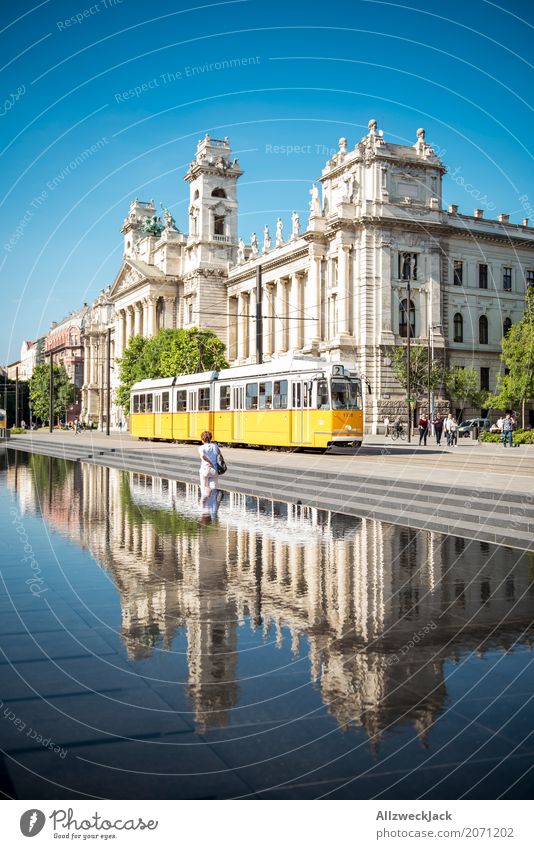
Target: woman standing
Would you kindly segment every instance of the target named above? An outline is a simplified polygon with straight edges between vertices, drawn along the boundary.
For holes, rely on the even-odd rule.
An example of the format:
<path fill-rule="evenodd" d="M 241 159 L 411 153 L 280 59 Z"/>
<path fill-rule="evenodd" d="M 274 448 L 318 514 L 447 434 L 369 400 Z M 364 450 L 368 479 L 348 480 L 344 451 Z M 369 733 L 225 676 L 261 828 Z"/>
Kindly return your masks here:
<path fill-rule="evenodd" d="M 427 440 L 429 428 L 429 419 L 425 414 L 421 414 L 418 424 L 419 430 L 419 447 L 423 441 L 424 446 L 428 445 L 427 444 Z"/>
<path fill-rule="evenodd" d="M 198 449 L 201 461 L 199 470 L 201 494 L 200 503 L 203 508 L 206 506 L 211 495 L 218 485 L 218 474 L 217 467 L 220 450 L 218 444 L 212 441 L 212 434 L 208 431 L 204 431 L 201 435 L 201 444 Z"/>
<path fill-rule="evenodd" d="M 443 428 L 443 420 L 440 414 L 438 413 L 432 423 L 434 427 L 434 432 L 436 440 L 437 445 L 440 447 Z"/>

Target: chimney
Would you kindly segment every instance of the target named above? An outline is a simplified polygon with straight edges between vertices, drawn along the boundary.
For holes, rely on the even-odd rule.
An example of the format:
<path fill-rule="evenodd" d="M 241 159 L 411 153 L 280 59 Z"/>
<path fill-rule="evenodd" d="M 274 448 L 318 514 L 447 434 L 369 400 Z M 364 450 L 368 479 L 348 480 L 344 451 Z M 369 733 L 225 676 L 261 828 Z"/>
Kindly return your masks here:
<path fill-rule="evenodd" d="M 499 222 L 502 223 L 509 223 L 509 218 L 510 218 L 509 214 L 500 213 L 498 217 Z"/>
<path fill-rule="evenodd" d="M 454 204 L 451 204 L 448 206 L 448 210 L 449 214 L 454 215 L 456 215 L 458 212 L 458 205 Z"/>
<path fill-rule="evenodd" d="M 475 209 L 474 212 L 474 217 L 478 219 L 482 219 L 484 217 L 484 213 L 483 209 Z"/>
<path fill-rule="evenodd" d="M 522 225 L 525 227 L 529 227 L 529 218 L 523 218 L 522 221 Z"/>

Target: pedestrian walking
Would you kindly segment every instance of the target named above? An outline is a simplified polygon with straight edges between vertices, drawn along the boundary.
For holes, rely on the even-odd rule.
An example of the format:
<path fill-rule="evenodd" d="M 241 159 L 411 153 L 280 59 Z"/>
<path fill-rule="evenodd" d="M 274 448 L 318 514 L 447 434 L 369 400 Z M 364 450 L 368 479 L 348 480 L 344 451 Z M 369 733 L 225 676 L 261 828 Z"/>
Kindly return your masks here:
<path fill-rule="evenodd" d="M 421 414 L 418 424 L 419 432 L 419 446 L 421 446 L 422 441 L 425 447 L 427 444 L 427 440 L 429 429 L 429 419 L 425 414 Z"/>
<path fill-rule="evenodd" d="M 513 447 L 513 430 L 515 423 L 515 421 L 509 411 L 504 418 L 502 422 L 502 443 L 505 448 L 508 443 L 510 447 Z"/>
<path fill-rule="evenodd" d="M 212 492 L 217 489 L 218 483 L 218 459 L 220 454 L 220 450 L 218 444 L 212 441 L 212 434 L 208 431 L 204 431 L 201 435 L 201 444 L 198 449 L 201 462 L 199 471 L 201 496 L 200 501 L 201 506 L 204 510 L 209 502 Z"/>
<path fill-rule="evenodd" d="M 456 417 L 452 416 L 449 426 L 450 434 L 450 446 L 454 447 L 457 446 L 458 436 L 458 423 Z"/>
<path fill-rule="evenodd" d="M 387 415 L 384 419 L 385 438 L 389 436 L 390 421 L 388 416 Z"/>
<path fill-rule="evenodd" d="M 434 428 L 434 432 L 436 440 L 436 444 L 440 447 L 444 424 L 443 420 L 440 414 L 437 414 L 432 423 Z"/>

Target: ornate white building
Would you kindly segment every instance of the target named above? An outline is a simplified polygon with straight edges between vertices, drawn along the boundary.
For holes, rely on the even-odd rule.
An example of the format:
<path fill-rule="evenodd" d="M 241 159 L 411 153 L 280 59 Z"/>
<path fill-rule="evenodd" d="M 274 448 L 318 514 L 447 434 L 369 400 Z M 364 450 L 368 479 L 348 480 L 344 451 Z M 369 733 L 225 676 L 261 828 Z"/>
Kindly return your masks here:
<path fill-rule="evenodd" d="M 508 214 L 487 221 L 479 208 L 471 215 L 459 214 L 457 206 L 442 207 L 442 178 L 447 170 L 419 129 L 413 146 L 387 143 L 375 120 L 370 120 L 367 134 L 350 150 L 345 138 L 339 140 L 339 151 L 326 163 L 318 186 L 312 186 L 309 219 L 303 223 L 294 211 L 287 237 L 280 217 L 273 237 L 266 224 L 261 245 L 254 233 L 248 246 L 238 238 L 237 180 L 243 173 L 231 155 L 228 139 L 202 138 L 184 179 L 189 183 L 189 235 L 180 234 L 168 209 L 161 222 L 153 202 L 133 201 L 122 228 L 125 259 L 108 293 L 113 359 L 120 356 L 132 334 L 153 335 L 164 327 L 201 327 L 214 329 L 226 344 L 228 360 L 234 365 L 256 361 L 256 299 L 258 266 L 262 272 L 262 336 L 264 360 L 288 353 L 307 353 L 351 361 L 371 382 L 372 392 L 367 401 L 367 427 L 375 432 L 384 415 L 404 409 L 403 392 L 392 374 L 391 348 L 405 342 L 409 326 L 414 345 L 431 345 L 434 354 L 453 366 L 473 366 L 479 371 L 481 388 L 495 389 L 500 369 L 501 335 L 522 316 L 525 286 L 534 284 L 534 233 L 526 218 L 521 225 L 510 223 Z M 87 337 L 83 414 L 88 418 L 96 417 L 88 397 L 98 395 L 99 371 L 90 364 L 98 358 L 96 333 Z M 112 421 L 122 419 L 122 412 L 113 406 Z M 118 370 L 112 366 L 112 388 L 117 385 Z"/>

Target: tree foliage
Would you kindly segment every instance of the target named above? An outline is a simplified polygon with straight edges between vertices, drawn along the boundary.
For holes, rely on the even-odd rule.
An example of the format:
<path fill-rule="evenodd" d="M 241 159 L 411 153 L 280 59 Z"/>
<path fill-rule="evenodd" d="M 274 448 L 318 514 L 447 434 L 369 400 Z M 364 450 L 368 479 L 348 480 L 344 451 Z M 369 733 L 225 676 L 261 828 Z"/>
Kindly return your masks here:
<path fill-rule="evenodd" d="M 523 427 L 525 404 L 534 397 L 534 287 L 529 287 L 526 294 L 526 305 L 524 314 L 521 320 L 513 325 L 502 341 L 502 352 L 501 359 L 509 373 L 498 377 L 497 389 L 491 400 L 492 406 L 500 409 L 513 408 L 518 404 L 522 409 Z"/>
<path fill-rule="evenodd" d="M 119 362 L 120 366 L 119 378 L 121 382 L 115 398 L 125 411 L 129 410 L 130 391 L 133 384 L 144 379 L 150 379 L 222 369 L 228 366 L 225 357 L 225 346 L 212 330 L 190 329 L 163 329 L 155 336 L 148 339 L 140 336 L 132 337 Z"/>
<path fill-rule="evenodd" d="M 475 368 L 464 368 L 454 367 L 447 373 L 445 381 L 446 390 L 450 398 L 458 402 L 462 409 L 469 405 L 482 408 L 488 405 L 490 396 L 488 392 L 480 388 L 478 374 Z"/>
<path fill-rule="evenodd" d="M 36 366 L 29 381 L 30 393 L 33 415 L 42 421 L 49 421 L 49 397 L 50 363 L 44 363 Z M 67 408 L 74 398 L 74 386 L 70 381 L 64 365 L 53 365 L 54 382 L 53 405 L 53 417 L 55 421 L 62 417 L 66 414 Z"/>
<path fill-rule="evenodd" d="M 436 390 L 443 383 L 443 364 L 436 359 L 431 363 L 430 374 L 430 388 L 428 377 L 428 349 L 422 346 L 410 345 L 410 393 L 411 399 L 416 401 L 425 396 L 429 390 Z M 393 349 L 393 371 L 396 378 L 406 393 L 408 388 L 407 346 L 398 346 Z"/>

